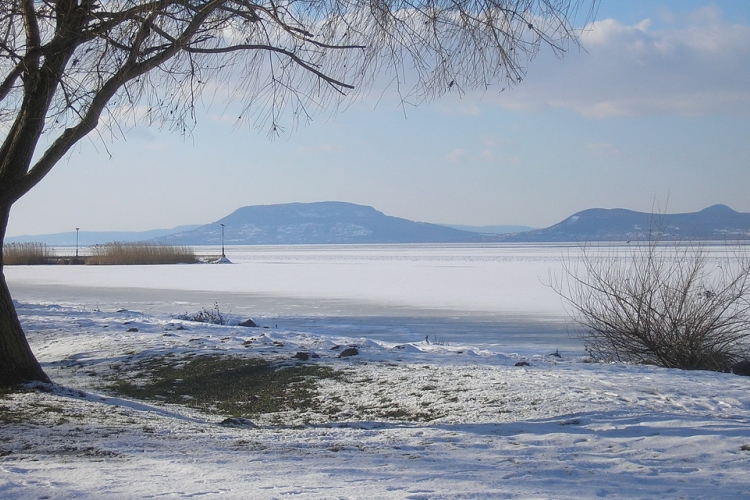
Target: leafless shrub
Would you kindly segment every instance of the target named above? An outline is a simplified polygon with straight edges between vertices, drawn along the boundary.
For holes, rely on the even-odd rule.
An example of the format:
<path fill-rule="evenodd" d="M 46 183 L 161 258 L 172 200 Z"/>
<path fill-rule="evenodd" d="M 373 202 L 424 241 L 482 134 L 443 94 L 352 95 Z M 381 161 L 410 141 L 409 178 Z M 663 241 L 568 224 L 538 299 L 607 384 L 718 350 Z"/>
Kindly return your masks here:
<path fill-rule="evenodd" d="M 617 247 L 583 248 L 580 258 L 567 258 L 561 276 L 555 279 L 552 286 L 568 305 L 571 316 L 583 329 L 581 336 L 587 350 L 593 357 L 602 360 L 654 364 L 662 367 L 727 371 L 736 363 L 749 356 L 750 324 L 750 259 L 743 248 L 724 245 L 718 254 L 697 243 L 663 243 L 657 234 L 644 242 Z"/>
<path fill-rule="evenodd" d="M 187 312 L 181 315 L 177 316 L 177 319 L 196 322 L 220 325 L 225 325 L 227 320 L 225 315 L 220 310 L 218 303 L 216 301 L 212 309 L 204 308 L 200 312 L 189 314 Z"/>

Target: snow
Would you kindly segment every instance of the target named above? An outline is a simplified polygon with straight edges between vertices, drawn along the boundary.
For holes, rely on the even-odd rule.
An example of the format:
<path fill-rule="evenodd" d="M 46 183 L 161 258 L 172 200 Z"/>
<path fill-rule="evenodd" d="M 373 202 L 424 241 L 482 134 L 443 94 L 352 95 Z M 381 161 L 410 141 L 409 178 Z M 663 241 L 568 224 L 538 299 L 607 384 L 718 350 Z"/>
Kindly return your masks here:
<path fill-rule="evenodd" d="M 750 480 L 750 378 L 725 374 L 586 362 L 579 344 L 566 337 L 561 305 L 550 298 L 544 282 L 559 264 L 564 248 L 545 246 L 367 246 L 359 247 L 280 247 L 227 249 L 232 266 L 91 267 L 71 266 L 6 268 L 6 276 L 34 352 L 57 385 L 51 392 L 32 391 L 0 397 L 0 407 L 33 417 L 0 425 L 0 498 L 151 498 L 156 497 L 299 498 L 746 498 Z M 299 351 L 315 352 L 320 358 L 308 361 L 345 371 L 345 379 L 320 382 L 321 409 L 260 416 L 250 425 L 221 426 L 226 415 L 200 413 L 193 408 L 117 398 L 101 389 L 101 379 L 116 364 L 154 354 L 221 353 L 288 362 Z M 252 315 L 265 329 L 201 324 L 175 319 L 175 314 L 212 306 L 216 299 L 233 323 Z M 334 345 L 357 345 L 360 355 L 340 359 Z M 387 416 L 401 414 L 419 415 L 408 419 Z M 547 355 L 559 348 L 562 359 Z"/>

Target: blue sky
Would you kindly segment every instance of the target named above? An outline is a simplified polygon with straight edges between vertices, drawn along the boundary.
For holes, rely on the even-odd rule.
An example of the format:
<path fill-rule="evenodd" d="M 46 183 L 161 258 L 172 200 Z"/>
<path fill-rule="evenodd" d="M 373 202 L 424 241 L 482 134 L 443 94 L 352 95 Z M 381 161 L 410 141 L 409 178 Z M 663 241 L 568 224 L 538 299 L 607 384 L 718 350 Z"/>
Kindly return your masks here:
<path fill-rule="evenodd" d="M 579 210 L 595 207 L 689 213 L 720 202 L 742 212 L 750 212 L 750 5 L 746 0 L 709 2 L 697 0 L 601 0 L 594 24 L 582 35 L 583 50 L 573 50 L 562 60 L 545 50 L 530 65 L 525 81 L 508 91 L 453 93 L 415 108 L 402 109 L 396 100 L 378 99 L 376 91 L 331 118 L 325 114 L 272 141 L 261 131 L 227 121 L 219 104 L 203 111 L 192 135 L 188 138 L 142 125 L 128 130 L 126 140 L 85 140 L 13 208 L 7 235 L 37 234 L 75 230 L 142 230 L 212 222 L 245 205 L 337 200 L 369 205 L 387 214 L 427 222 L 482 225 L 513 223 L 545 228 Z"/>

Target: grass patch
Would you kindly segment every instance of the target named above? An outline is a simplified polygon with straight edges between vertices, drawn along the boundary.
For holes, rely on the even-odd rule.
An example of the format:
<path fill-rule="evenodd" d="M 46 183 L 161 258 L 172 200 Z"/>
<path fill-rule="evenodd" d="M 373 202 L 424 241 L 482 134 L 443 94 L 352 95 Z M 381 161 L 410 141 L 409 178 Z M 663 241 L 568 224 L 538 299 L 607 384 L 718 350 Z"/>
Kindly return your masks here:
<path fill-rule="evenodd" d="M 51 414 L 61 418 L 65 411 L 63 407 L 59 405 L 50 403 L 41 403 L 30 405 L 23 405 L 14 400 L 12 395 L 16 394 L 29 393 L 38 391 L 38 389 L 23 387 L 16 388 L 6 388 L 0 389 L 0 425 L 7 424 L 11 424 L 28 423 L 36 420 L 43 416 L 47 417 Z"/>
<path fill-rule="evenodd" d="M 23 412 L 19 412 L 14 406 L 7 396 L 10 394 L 10 389 L 2 388 L 0 391 L 0 425 L 15 423 L 20 423 L 26 420 L 27 416 Z"/>
<path fill-rule="evenodd" d="M 55 251 L 43 243 L 29 242 L 31 243 L 12 243 L 3 245 L 3 261 L 4 265 L 36 265 L 49 264 L 51 259 L 55 257 Z"/>
<path fill-rule="evenodd" d="M 90 255 L 86 257 L 86 264 L 91 265 L 145 265 L 168 264 L 177 264 L 181 263 L 190 264 L 199 262 L 191 248 L 184 246 L 175 246 L 147 243 L 131 243 L 111 242 L 101 245 L 96 245 L 90 248 Z"/>
<path fill-rule="evenodd" d="M 111 383 L 110 389 L 124 396 L 140 399 L 157 401 L 194 407 L 207 412 L 236 417 L 254 418 L 258 415 L 292 410 L 303 411 L 321 411 L 320 404 L 317 398 L 317 379 L 337 379 L 342 376 L 339 372 L 327 366 L 309 365 L 278 366 L 264 360 L 208 355 L 185 360 L 162 357 L 141 361 L 136 368 L 139 372 L 137 380 L 125 379 L 124 374 L 129 370 L 120 370 Z"/>

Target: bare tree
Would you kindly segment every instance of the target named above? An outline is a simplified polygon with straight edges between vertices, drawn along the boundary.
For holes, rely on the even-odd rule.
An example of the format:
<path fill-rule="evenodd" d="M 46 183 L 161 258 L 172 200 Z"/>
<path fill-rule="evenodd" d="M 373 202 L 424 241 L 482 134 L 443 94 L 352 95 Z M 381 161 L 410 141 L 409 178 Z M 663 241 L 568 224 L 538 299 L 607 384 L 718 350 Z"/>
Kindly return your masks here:
<path fill-rule="evenodd" d="M 4 134 L 0 151 L 0 242 L 4 239 L 11 205 L 36 185 L 77 142 L 91 133 L 103 131 L 131 118 L 188 132 L 194 124 L 194 105 L 205 91 L 242 104 L 242 120 L 268 125 L 276 133 L 282 121 L 304 119 L 317 110 L 333 108 L 370 86 L 379 75 L 386 75 L 405 101 L 418 102 L 452 91 L 519 83 L 530 60 L 543 44 L 561 53 L 577 38 L 571 25 L 583 3 L 595 5 L 595 0 L 34 0 L 3 0 L 0 4 L 0 133 Z M 30 350 L 17 317 L 4 277 L 0 272 L 0 386 L 47 379 Z"/>
<path fill-rule="evenodd" d="M 573 318 L 583 329 L 581 336 L 587 350 L 593 357 L 601 360 L 651 364 L 673 368 L 727 371 L 750 354 L 750 259 L 740 247 L 724 246 L 720 255 L 696 243 L 663 242 L 657 233 L 644 242 L 631 243 L 626 247 L 605 247 L 583 248 L 579 258 L 570 257 L 566 262 L 562 276 L 552 286 L 566 302 Z"/>

